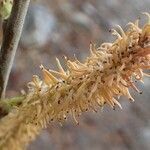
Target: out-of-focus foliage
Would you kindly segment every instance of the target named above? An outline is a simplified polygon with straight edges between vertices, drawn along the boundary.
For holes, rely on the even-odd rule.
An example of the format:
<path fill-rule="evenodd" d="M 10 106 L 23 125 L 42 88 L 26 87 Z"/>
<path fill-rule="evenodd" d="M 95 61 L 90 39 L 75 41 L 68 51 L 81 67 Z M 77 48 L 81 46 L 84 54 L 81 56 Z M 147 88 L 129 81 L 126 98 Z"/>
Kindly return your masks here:
<path fill-rule="evenodd" d="M 10 15 L 12 7 L 12 2 L 13 4 L 12 0 L 1 0 L 0 3 L 0 18 L 3 19 L 7 19 Z"/>

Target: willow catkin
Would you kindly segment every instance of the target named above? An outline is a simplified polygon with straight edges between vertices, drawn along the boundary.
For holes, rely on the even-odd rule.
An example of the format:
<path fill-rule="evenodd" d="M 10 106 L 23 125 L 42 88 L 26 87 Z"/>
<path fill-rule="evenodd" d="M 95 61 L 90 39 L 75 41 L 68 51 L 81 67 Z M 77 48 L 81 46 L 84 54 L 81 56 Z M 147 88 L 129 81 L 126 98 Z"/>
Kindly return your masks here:
<path fill-rule="evenodd" d="M 103 43 L 98 49 L 94 44 L 90 44 L 90 56 L 82 63 L 76 59 L 72 61 L 65 58 L 68 68 L 65 72 L 57 58 L 56 60 L 59 68 L 59 72 L 45 69 L 42 65 L 40 67 L 43 73 L 43 80 L 34 75 L 32 81 L 28 83 L 29 91 L 21 106 L 19 108 L 15 108 L 5 117 L 0 122 L 0 149 L 17 150 L 24 149 L 29 142 L 35 138 L 42 128 L 45 128 L 50 121 L 57 121 L 61 123 L 64 122 L 69 114 L 72 116 L 76 123 L 78 123 L 77 117 L 86 111 L 96 111 L 107 103 L 111 108 L 115 109 L 116 105 L 122 108 L 118 100 L 120 96 L 126 96 L 130 101 L 134 101 L 128 89 L 132 88 L 139 93 L 141 93 L 134 83 L 137 80 L 142 82 L 143 76 L 149 76 L 149 74 L 144 73 L 143 70 L 148 70 L 150 66 L 150 14 L 145 13 L 148 17 L 148 22 L 141 29 L 138 25 L 138 20 L 134 23 L 128 23 L 128 29 L 125 33 L 119 25 L 118 27 L 120 34 L 116 30 L 112 30 L 113 35 L 117 36 L 117 39 L 112 43 Z"/>

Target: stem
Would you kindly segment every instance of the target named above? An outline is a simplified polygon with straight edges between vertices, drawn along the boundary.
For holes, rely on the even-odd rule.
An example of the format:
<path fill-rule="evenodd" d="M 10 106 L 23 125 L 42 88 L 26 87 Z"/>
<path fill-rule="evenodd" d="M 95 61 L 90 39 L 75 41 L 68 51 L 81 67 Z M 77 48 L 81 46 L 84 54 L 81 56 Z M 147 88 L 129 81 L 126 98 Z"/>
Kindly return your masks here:
<path fill-rule="evenodd" d="M 0 119 L 8 114 L 13 107 L 18 106 L 22 104 L 22 101 L 26 98 L 23 96 L 18 96 L 16 97 L 9 98 L 5 99 L 2 99 L 0 102 Z"/>
<path fill-rule="evenodd" d="M 28 8 L 30 0 L 14 0 L 12 10 L 10 17 L 7 22 L 6 26 L 3 28 L 5 28 L 4 32 L 2 45 L 0 53 L 0 97 L 3 98 L 5 97 L 5 93 L 10 73 L 13 63 L 13 62 L 18 45 L 22 31 L 23 26 L 25 18 Z"/>

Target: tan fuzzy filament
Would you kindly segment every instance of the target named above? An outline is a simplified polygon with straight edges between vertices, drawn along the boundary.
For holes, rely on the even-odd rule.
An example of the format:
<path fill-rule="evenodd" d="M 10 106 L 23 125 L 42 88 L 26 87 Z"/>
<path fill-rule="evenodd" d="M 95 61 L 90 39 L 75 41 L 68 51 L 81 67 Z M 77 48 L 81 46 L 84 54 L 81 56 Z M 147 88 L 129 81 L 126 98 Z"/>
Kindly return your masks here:
<path fill-rule="evenodd" d="M 119 32 L 112 30 L 113 35 L 117 36 L 117 39 L 112 43 L 103 43 L 98 49 L 94 44 L 90 44 L 90 55 L 83 64 L 76 59 L 73 61 L 66 59 L 66 61 L 68 68 L 65 72 L 57 58 L 56 60 L 59 68 L 59 72 L 45 69 L 42 65 L 40 67 L 43 73 L 43 81 L 37 76 L 33 76 L 33 80 L 29 83 L 28 82 L 29 91 L 21 106 L 19 108 L 15 108 L 5 117 L 0 122 L 0 149 L 4 149 L 19 150 L 25 148 L 29 141 L 33 140 L 40 131 L 41 129 L 46 127 L 50 121 L 56 121 L 63 123 L 67 118 L 69 114 L 70 114 L 78 125 L 77 117 L 86 111 L 96 111 L 107 103 L 113 109 L 117 106 L 122 108 L 118 100 L 120 96 L 126 96 L 129 100 L 134 101 L 128 89 L 132 88 L 139 93 L 141 93 L 134 83 L 135 79 L 142 82 L 143 76 L 149 76 L 149 74 L 144 73 L 143 70 L 149 70 L 150 66 L 150 14 L 145 13 L 148 17 L 148 22 L 141 29 L 138 25 L 138 20 L 134 23 L 129 23 L 128 29 L 125 33 L 119 25 L 118 28 Z"/>

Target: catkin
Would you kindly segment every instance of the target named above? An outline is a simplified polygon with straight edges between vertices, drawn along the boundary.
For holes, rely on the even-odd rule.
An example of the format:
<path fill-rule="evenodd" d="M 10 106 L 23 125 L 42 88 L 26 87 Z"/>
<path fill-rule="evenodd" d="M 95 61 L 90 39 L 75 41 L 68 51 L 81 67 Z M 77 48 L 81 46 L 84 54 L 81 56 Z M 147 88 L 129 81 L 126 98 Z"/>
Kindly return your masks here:
<path fill-rule="evenodd" d="M 36 135 L 52 121 L 56 121 L 62 124 L 70 114 L 78 125 L 78 118 L 84 111 L 93 111 L 97 112 L 97 110 L 107 104 L 113 109 L 117 106 L 122 107 L 118 100 L 120 96 L 126 96 L 130 101 L 134 101 L 133 97 L 130 95 L 129 88 L 132 88 L 136 91 L 141 94 L 141 92 L 136 86 L 134 82 L 137 81 L 143 82 L 143 76 L 149 76 L 149 74 L 144 73 L 144 70 L 149 70 L 150 66 L 150 13 L 143 13 L 148 16 L 148 21 L 141 29 L 138 24 L 138 20 L 134 23 L 129 23 L 127 31 L 125 33 L 120 26 L 117 26 L 119 32 L 113 29 L 111 33 L 117 37 L 113 43 L 104 43 L 98 47 L 94 44 L 90 44 L 90 55 L 82 64 L 76 57 L 74 61 L 65 58 L 68 69 L 65 71 L 57 58 L 56 60 L 59 71 L 49 70 L 45 69 L 42 65 L 40 67 L 43 74 L 43 79 L 41 80 L 38 76 L 34 75 L 32 81 L 28 83 L 29 91 L 21 106 L 19 108 L 15 108 L 5 117 L 0 122 L 0 149 L 9 150 L 19 150 L 24 149 L 31 140 L 35 139 Z"/>

